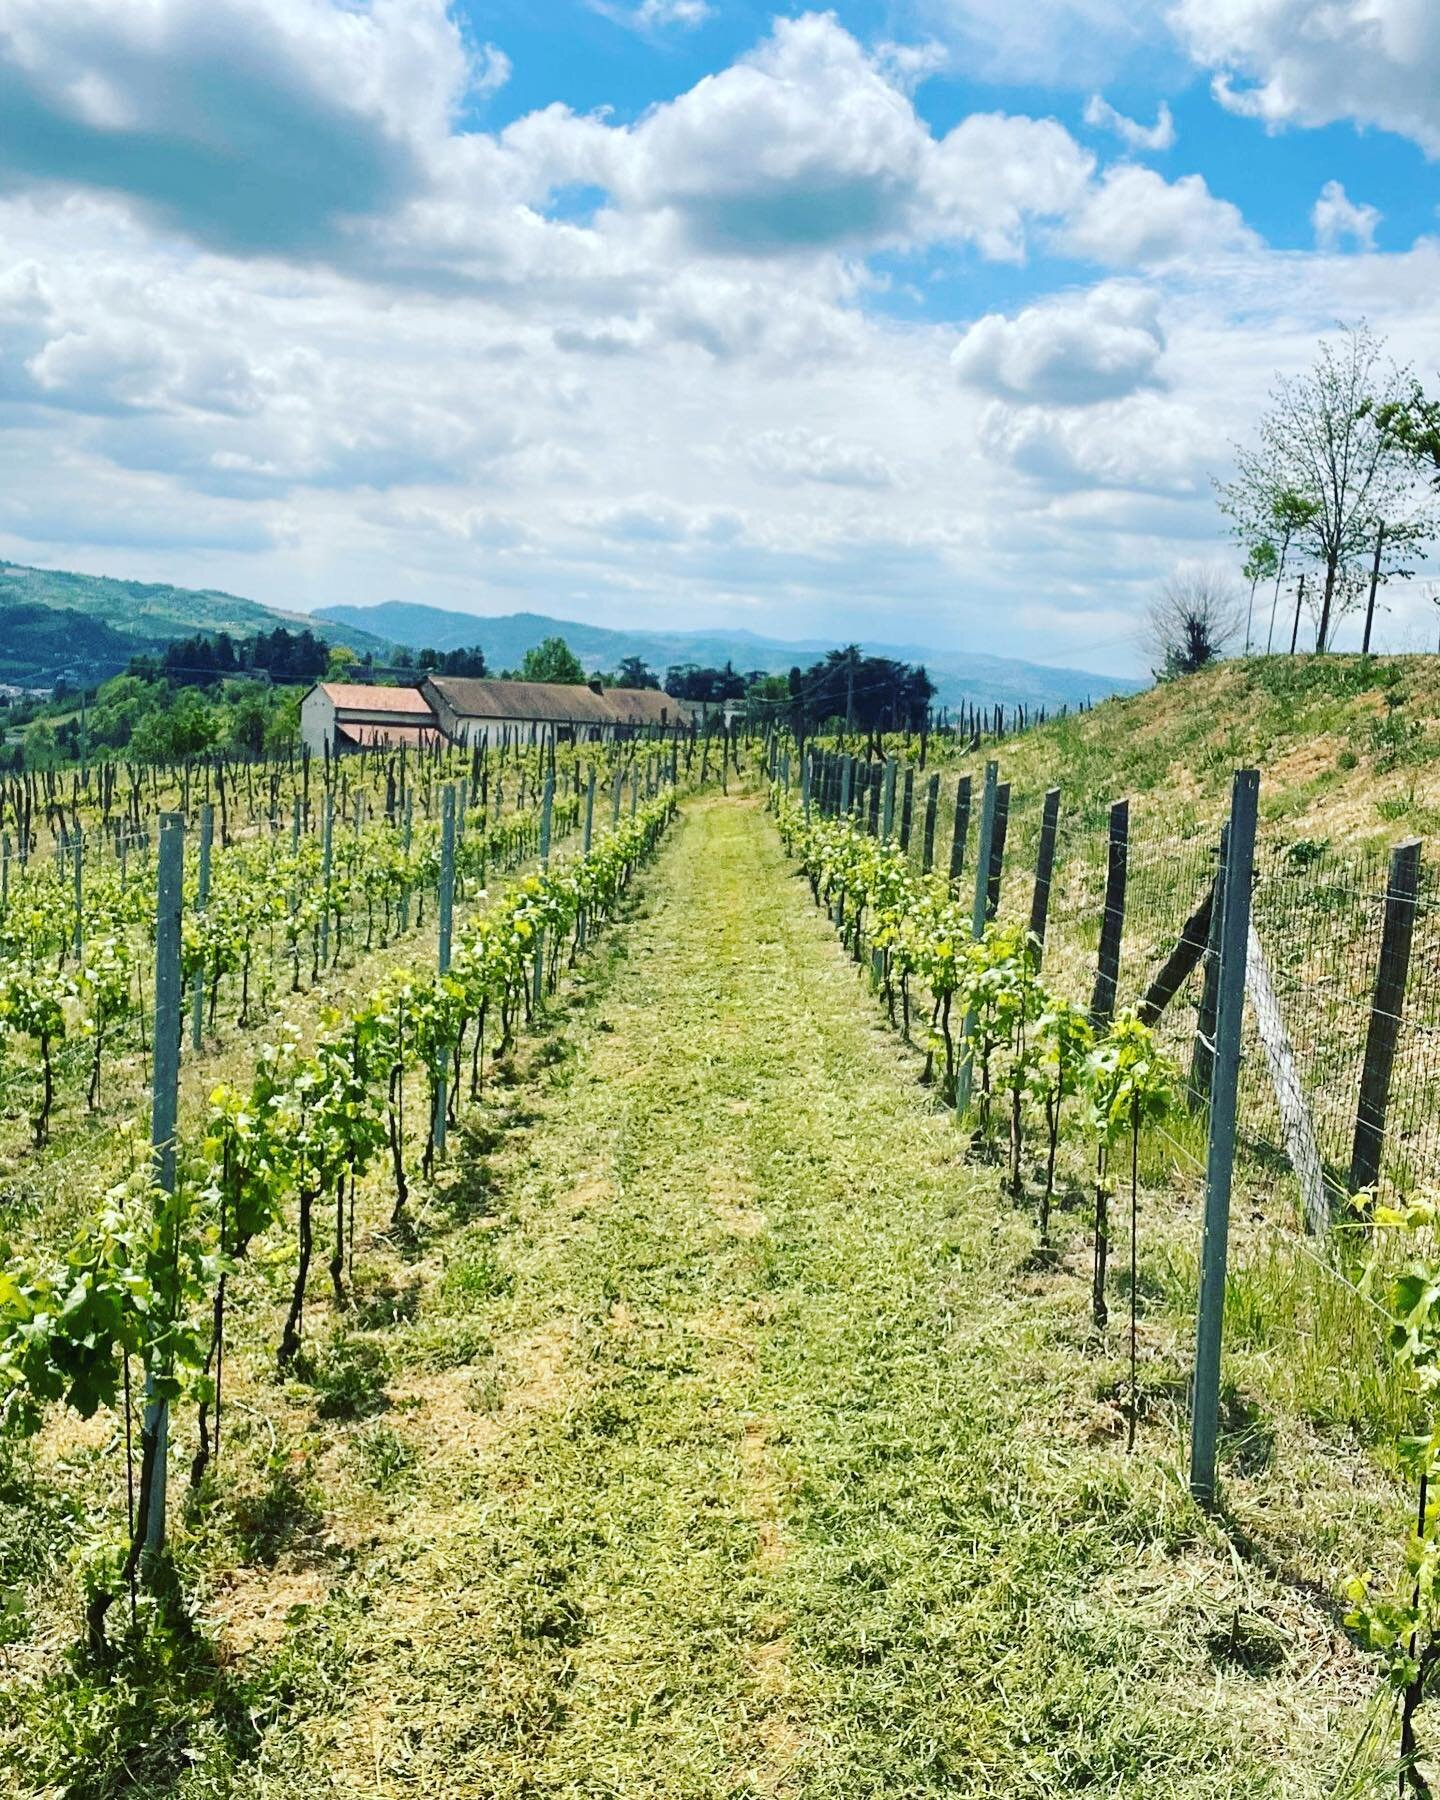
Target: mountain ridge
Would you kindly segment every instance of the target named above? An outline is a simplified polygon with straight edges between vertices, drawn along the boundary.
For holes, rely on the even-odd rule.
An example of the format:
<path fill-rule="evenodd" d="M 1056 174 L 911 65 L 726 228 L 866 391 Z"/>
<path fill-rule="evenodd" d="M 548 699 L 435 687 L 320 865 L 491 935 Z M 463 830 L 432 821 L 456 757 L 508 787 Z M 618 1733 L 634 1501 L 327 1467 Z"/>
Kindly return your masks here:
<path fill-rule="evenodd" d="M 154 652 L 168 642 L 197 633 L 227 631 L 237 638 L 282 626 L 295 630 L 312 628 L 331 641 L 384 657 L 389 644 L 339 622 L 313 621 L 309 616 L 214 589 L 195 589 L 66 571 L 41 569 L 0 559 L 0 613 L 7 622 L 0 654 L 0 679 L 23 685 L 48 686 L 62 674 L 84 685 L 122 671 L 132 655 Z"/>
<path fill-rule="evenodd" d="M 785 640 L 766 637 L 745 627 L 674 632 L 596 626 L 532 612 L 482 616 L 407 601 L 388 601 L 365 606 L 340 604 L 318 608 L 314 618 L 361 629 L 413 650 L 427 647 L 442 651 L 480 644 L 493 670 L 517 667 L 526 650 L 549 635 L 561 635 L 588 669 L 613 668 L 625 656 L 640 655 L 662 678 L 668 666 L 685 661 L 718 667 L 730 660 L 737 669 L 782 673 L 837 647 L 838 639 Z M 982 652 L 961 652 L 863 639 L 860 647 L 867 653 L 925 665 L 936 686 L 937 705 L 1016 703 L 1053 708 L 1140 690 L 1148 683 L 1081 670 L 1051 667 Z"/>

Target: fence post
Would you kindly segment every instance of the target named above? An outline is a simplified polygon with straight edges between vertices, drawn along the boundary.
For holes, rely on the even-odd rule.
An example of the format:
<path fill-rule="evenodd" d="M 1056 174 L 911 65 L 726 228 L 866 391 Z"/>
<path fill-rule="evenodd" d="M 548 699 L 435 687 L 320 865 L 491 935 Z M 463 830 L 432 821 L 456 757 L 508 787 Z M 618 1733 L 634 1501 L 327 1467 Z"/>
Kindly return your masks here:
<path fill-rule="evenodd" d="M 211 875 L 211 859 L 213 839 L 213 808 L 208 802 L 200 808 L 200 834 L 197 895 L 197 913 L 203 915 L 207 908 Z M 191 1039 L 192 1049 L 198 1051 L 202 1048 L 205 977 L 204 950 L 194 976 L 192 998 Z"/>
<path fill-rule="evenodd" d="M 1197 1502 L 1208 1506 L 1215 1498 L 1223 1319 L 1228 1257 L 1228 1232 L 1235 1143 L 1241 1036 L 1245 990 L 1259 778 L 1256 770 L 1239 770 L 1234 777 L 1228 839 L 1221 895 L 1220 965 L 1214 1069 L 1207 1146 L 1205 1205 L 1192 1407 L 1190 1489 Z"/>
<path fill-rule="evenodd" d="M 74 840 L 73 892 L 75 912 L 73 940 L 73 951 L 77 963 L 82 959 L 84 946 L 83 853 L 84 833 L 77 830 Z"/>
<path fill-rule="evenodd" d="M 1192 1050 L 1189 1091 L 1192 1108 L 1208 1103 L 1212 1086 L 1218 993 L 1220 935 L 1222 920 L 1222 900 L 1228 844 L 1229 822 L 1222 827 L 1219 843 L 1216 879 L 1204 956 L 1201 999 L 1197 1015 L 1195 1038 Z"/>
<path fill-rule="evenodd" d="M 406 878 L 400 898 L 400 924 L 402 932 L 408 932 L 410 915 L 410 886 L 408 861 L 412 844 L 413 822 L 413 797 L 407 787 L 402 818 L 401 847 L 406 860 Z"/>
<path fill-rule="evenodd" d="M 848 819 L 851 809 L 853 781 L 854 758 L 848 754 L 842 757 L 840 783 L 840 813 Z"/>
<path fill-rule="evenodd" d="M 1396 846 L 1391 855 L 1380 949 L 1367 1033 L 1348 1184 L 1352 1193 L 1374 1187 L 1381 1173 L 1391 1077 L 1406 989 L 1419 884 L 1421 845 L 1414 838 Z"/>
<path fill-rule="evenodd" d="M 803 816 L 807 823 L 809 819 L 811 807 L 811 769 L 813 753 L 807 753 L 801 757 L 801 796 Z"/>
<path fill-rule="evenodd" d="M 997 917 L 1000 897 L 1005 847 L 1008 830 L 1008 810 L 1010 794 L 1010 783 L 1003 783 L 998 786 L 996 791 L 986 895 L 986 919 L 991 922 Z"/>
<path fill-rule="evenodd" d="M 455 875 L 456 795 L 453 784 L 446 784 L 442 796 L 442 827 L 438 911 L 438 971 L 442 976 L 448 971 L 451 961 Z M 448 1104 L 448 1057 L 446 1049 L 441 1047 L 435 1093 L 435 1110 L 432 1125 L 432 1140 L 437 1153 L 445 1151 Z"/>
<path fill-rule="evenodd" d="M 1091 1005 L 1091 1023 L 1097 1030 L 1108 1026 L 1114 1014 L 1118 983 L 1128 876 L 1128 799 L 1112 803 L 1109 820 L 1106 890 L 1096 976 Z"/>
<path fill-rule="evenodd" d="M 183 901 L 184 819 L 180 813 L 165 813 L 161 815 L 157 863 L 154 1020 L 152 1052 L 152 1154 L 155 1186 L 169 1197 L 175 1190 L 181 1007 L 181 916 Z M 153 1396 L 153 1375 L 147 1384 L 147 1397 L 142 1430 L 154 1445 L 143 1561 L 150 1566 L 164 1553 L 166 1534 L 168 1400 Z"/>
<path fill-rule="evenodd" d="M 547 769 L 544 780 L 539 831 L 539 854 L 542 870 L 548 871 L 550 860 L 554 787 L 554 772 Z M 532 1005 L 537 1008 L 542 1004 L 544 984 L 545 934 L 543 928 L 536 933 L 532 978 Z M 632 816 L 634 811 L 636 791 L 632 775 Z"/>
<path fill-rule="evenodd" d="M 582 844 L 582 853 L 588 855 L 591 851 L 593 839 L 594 808 L 596 788 L 596 771 L 593 762 L 589 765 L 585 805 Z"/>
<path fill-rule="evenodd" d="M 893 834 L 895 819 L 895 807 L 897 766 L 895 758 L 886 758 L 884 779 L 882 833 L 884 839 L 887 843 Z"/>
<path fill-rule="evenodd" d="M 936 821 L 940 777 L 938 773 L 932 773 L 927 780 L 923 829 L 922 856 L 922 872 L 928 873 L 933 869 L 934 859 Z"/>
<path fill-rule="evenodd" d="M 949 877 L 952 882 L 957 881 L 962 873 L 967 842 L 972 802 L 972 776 L 964 775 L 958 781 L 950 854 Z"/>
<path fill-rule="evenodd" d="M 1048 908 L 1053 871 L 1061 790 L 1057 787 L 1047 790 L 1044 799 L 1029 930 L 1034 951 L 1037 974 L 1042 965 L 1048 920 Z"/>
<path fill-rule="evenodd" d="M 972 912 L 972 940 L 983 939 L 988 908 L 989 876 L 997 797 L 998 762 L 988 761 L 985 768 Z M 972 1008 L 967 1013 L 964 1023 L 961 1055 L 956 1074 L 955 1111 L 962 1116 L 968 1110 L 973 1076 L 973 1069 L 970 1045 L 974 1034 L 975 1020 Z"/>
<path fill-rule="evenodd" d="M 907 764 L 904 774 L 902 793 L 899 839 L 901 850 L 908 853 L 913 826 L 915 771 L 913 764 Z"/>
<path fill-rule="evenodd" d="M 623 770 L 617 767 L 612 778 L 612 829 L 617 829 L 619 824 L 621 804 L 621 796 L 623 781 Z"/>
<path fill-rule="evenodd" d="M 333 855 L 334 795 L 331 789 L 326 790 L 323 817 L 322 846 L 322 904 L 320 950 L 320 960 L 323 967 L 328 964 L 329 946 Z"/>

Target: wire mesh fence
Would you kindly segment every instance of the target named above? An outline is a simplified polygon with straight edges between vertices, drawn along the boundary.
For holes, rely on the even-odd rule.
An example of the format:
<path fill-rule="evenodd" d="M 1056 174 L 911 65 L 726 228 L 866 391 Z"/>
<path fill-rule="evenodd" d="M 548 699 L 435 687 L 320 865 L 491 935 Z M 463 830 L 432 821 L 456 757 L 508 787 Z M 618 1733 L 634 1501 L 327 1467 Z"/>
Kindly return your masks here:
<path fill-rule="evenodd" d="M 1397 887 L 1397 856 L 1380 850 L 1337 850 L 1262 824 L 1256 849 L 1238 1121 L 1241 1157 L 1236 1179 L 1268 1215 L 1310 1229 L 1344 1213 L 1356 1190 L 1405 1195 L 1432 1178 L 1440 1162 L 1440 888 L 1414 848 L 1412 888 Z M 1071 1001 L 1097 1010 L 1138 1006 L 1186 1077 L 1196 1105 L 1206 1096 L 1214 1004 L 1213 892 L 1222 854 L 1222 819 L 1199 804 L 1147 796 L 1117 807 L 1110 799 L 1061 791 L 1053 802 L 1044 916 L 1044 979 Z M 889 830 L 918 870 L 953 878 L 957 891 L 974 892 L 984 776 L 923 771 L 833 754 L 820 754 L 810 773 L 818 805 L 845 811 L 872 833 Z M 987 886 L 990 917 L 1033 922 L 1047 813 L 1045 790 L 1013 790 L 999 769 Z M 1103 992 L 1107 958 L 1114 992 Z"/>

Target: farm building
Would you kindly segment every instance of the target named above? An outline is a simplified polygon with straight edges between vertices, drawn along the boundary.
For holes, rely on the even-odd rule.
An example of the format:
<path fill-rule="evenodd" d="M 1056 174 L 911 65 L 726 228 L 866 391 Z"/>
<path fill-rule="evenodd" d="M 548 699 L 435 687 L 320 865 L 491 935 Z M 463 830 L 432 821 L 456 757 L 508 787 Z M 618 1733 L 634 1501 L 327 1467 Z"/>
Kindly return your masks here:
<path fill-rule="evenodd" d="M 417 688 L 323 682 L 306 693 L 301 706 L 301 738 L 313 756 L 342 755 L 363 749 L 396 747 L 429 748 L 439 739 L 439 728 L 431 705 Z"/>
<path fill-rule="evenodd" d="M 687 704 L 655 689 L 605 689 L 598 680 L 584 686 L 435 676 L 427 678 L 421 690 L 447 738 L 472 746 L 502 738 L 525 741 L 552 733 L 561 740 L 635 736 L 648 730 L 670 731 L 689 724 L 690 710 Z"/>

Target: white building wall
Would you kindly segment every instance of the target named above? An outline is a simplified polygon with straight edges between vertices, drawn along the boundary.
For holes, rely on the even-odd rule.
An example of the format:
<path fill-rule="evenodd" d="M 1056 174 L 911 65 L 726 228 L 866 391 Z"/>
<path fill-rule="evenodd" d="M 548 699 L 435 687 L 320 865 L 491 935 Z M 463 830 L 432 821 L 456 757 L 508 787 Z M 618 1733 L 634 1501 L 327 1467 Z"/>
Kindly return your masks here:
<path fill-rule="evenodd" d="M 318 685 L 308 693 L 302 702 L 300 723 L 302 741 L 314 758 L 323 758 L 327 746 L 333 754 L 335 742 L 336 709 L 327 695 Z"/>

